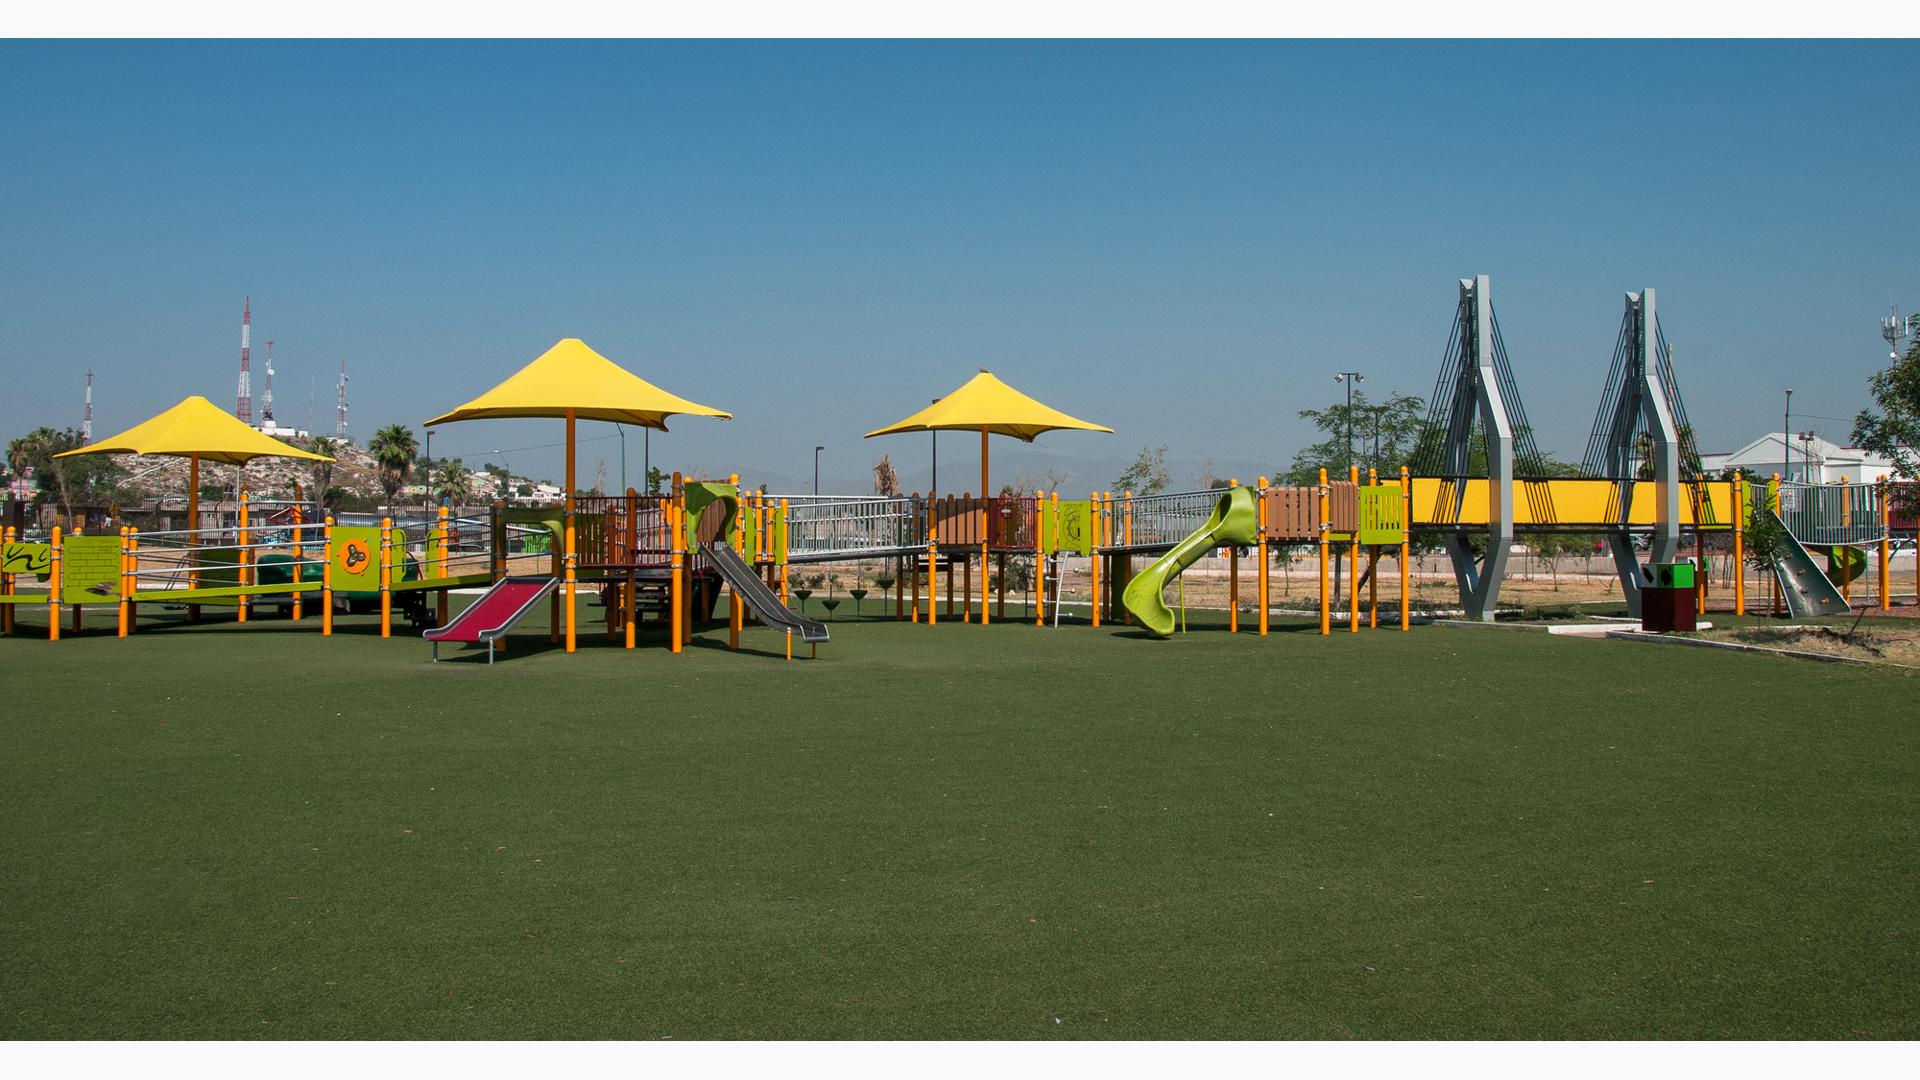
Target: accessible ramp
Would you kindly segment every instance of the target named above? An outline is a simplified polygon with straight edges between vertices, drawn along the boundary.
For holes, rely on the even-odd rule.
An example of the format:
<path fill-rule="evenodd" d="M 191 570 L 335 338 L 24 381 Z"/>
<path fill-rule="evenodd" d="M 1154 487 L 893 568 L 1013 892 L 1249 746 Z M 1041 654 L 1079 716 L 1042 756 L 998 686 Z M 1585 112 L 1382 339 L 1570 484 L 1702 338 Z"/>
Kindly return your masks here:
<path fill-rule="evenodd" d="M 1210 516 L 1202 526 L 1133 578 L 1123 593 L 1122 603 L 1140 624 L 1155 636 L 1164 638 L 1172 635 L 1176 626 L 1174 614 L 1165 602 L 1163 592 L 1168 580 L 1183 571 L 1208 551 L 1224 545 L 1250 545 L 1258 541 L 1258 519 L 1256 493 L 1253 488 L 1235 487 L 1223 492 Z"/>
<path fill-rule="evenodd" d="M 1850 611 L 1850 606 L 1842 594 L 1771 507 L 1762 507 L 1764 511 L 1779 528 L 1784 544 L 1773 560 L 1773 572 L 1785 598 L 1790 615 L 1797 618 L 1845 614 Z"/>
<path fill-rule="evenodd" d="M 511 576 L 501 580 L 444 626 L 424 631 L 423 637 L 433 643 L 433 660 L 438 661 L 438 645 L 444 641 L 472 644 L 485 643 L 488 648 L 488 664 L 493 664 L 496 641 L 502 636 L 543 598 L 556 588 L 559 579 L 549 576 Z"/>
<path fill-rule="evenodd" d="M 702 543 L 701 548 L 730 589 L 741 598 L 745 605 L 763 624 L 777 629 L 793 631 L 803 643 L 815 644 L 828 642 L 829 636 L 825 623 L 803 617 L 789 609 L 732 547 L 721 544 Z"/>

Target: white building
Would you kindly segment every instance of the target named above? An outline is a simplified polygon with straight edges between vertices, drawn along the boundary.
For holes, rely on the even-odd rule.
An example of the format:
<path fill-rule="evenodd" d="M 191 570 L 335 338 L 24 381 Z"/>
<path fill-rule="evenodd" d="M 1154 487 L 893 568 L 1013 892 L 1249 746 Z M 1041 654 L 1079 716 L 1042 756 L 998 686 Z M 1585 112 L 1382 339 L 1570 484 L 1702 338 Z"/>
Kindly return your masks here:
<path fill-rule="evenodd" d="M 1718 475 L 1724 470 L 1737 468 L 1749 477 L 1764 478 L 1778 472 L 1790 480 L 1832 483 L 1844 480 L 1852 482 L 1873 482 L 1892 474 L 1893 464 L 1889 458 L 1863 449 L 1840 446 L 1811 433 L 1795 433 L 1788 438 L 1777 432 L 1766 434 L 1734 452 L 1700 454 L 1701 467 L 1708 476 Z"/>

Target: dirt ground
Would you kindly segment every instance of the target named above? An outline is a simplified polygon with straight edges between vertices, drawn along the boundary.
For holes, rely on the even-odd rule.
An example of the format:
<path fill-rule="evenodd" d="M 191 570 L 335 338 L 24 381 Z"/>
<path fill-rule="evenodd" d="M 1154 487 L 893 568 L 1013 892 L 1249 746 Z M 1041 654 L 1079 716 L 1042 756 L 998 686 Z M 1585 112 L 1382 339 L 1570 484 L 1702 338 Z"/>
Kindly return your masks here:
<path fill-rule="evenodd" d="M 1881 625 L 1863 625 L 1850 630 L 1845 626 L 1808 626 L 1746 627 L 1702 632 L 1699 637 L 1765 648 L 1804 652 L 1920 667 L 1920 626 L 1891 628 Z"/>

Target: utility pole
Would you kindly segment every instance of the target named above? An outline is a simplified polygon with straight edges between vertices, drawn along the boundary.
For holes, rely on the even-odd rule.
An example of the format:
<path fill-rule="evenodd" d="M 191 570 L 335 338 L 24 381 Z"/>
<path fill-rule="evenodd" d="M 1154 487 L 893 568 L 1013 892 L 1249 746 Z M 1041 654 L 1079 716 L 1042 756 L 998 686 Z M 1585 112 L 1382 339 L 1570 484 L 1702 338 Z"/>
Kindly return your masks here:
<path fill-rule="evenodd" d="M 1335 374 L 1336 383 L 1344 383 L 1346 387 L 1345 438 L 1346 450 L 1346 467 L 1350 471 L 1354 463 L 1352 453 L 1353 419 L 1353 390 L 1355 384 L 1364 382 L 1364 375 L 1358 372 L 1346 371 Z"/>
<path fill-rule="evenodd" d="M 93 370 L 91 366 L 87 371 L 83 414 L 82 433 L 82 446 L 92 445 L 93 437 L 92 433 L 93 411 Z"/>
<path fill-rule="evenodd" d="M 1794 392 L 1792 388 L 1786 388 L 1785 393 L 1785 413 L 1783 419 L 1783 464 L 1782 477 L 1783 481 L 1790 477 L 1791 459 L 1791 398 Z"/>
<path fill-rule="evenodd" d="M 819 458 L 820 452 L 824 450 L 824 446 L 817 445 L 814 449 L 814 469 L 813 494 L 818 497 L 819 491 Z"/>

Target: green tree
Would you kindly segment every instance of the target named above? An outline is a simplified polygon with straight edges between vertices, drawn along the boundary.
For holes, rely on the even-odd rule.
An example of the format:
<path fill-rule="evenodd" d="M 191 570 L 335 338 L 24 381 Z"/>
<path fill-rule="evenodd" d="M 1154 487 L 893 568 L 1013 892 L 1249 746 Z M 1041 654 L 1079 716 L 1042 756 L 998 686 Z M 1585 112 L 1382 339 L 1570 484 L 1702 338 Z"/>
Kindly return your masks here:
<path fill-rule="evenodd" d="M 1281 472 L 1279 477 L 1291 485 L 1317 484 L 1319 469 L 1326 468 L 1330 479 L 1344 479 L 1347 469 L 1347 441 L 1351 430 L 1353 463 L 1364 475 L 1370 467 L 1377 470 L 1381 478 L 1397 477 L 1399 468 L 1410 461 L 1423 437 L 1425 401 L 1419 397 L 1393 391 L 1385 402 L 1372 403 L 1362 391 L 1355 390 L 1350 411 L 1344 398 L 1325 409 L 1302 409 L 1298 415 L 1310 422 L 1327 437 L 1298 451 L 1288 469 Z"/>
<path fill-rule="evenodd" d="M 644 493 L 649 496 L 659 496 L 663 494 L 669 477 L 666 473 L 657 467 L 649 467 L 646 472 L 645 483 L 646 487 Z"/>
<path fill-rule="evenodd" d="M 43 426 L 10 441 L 6 453 L 7 466 L 15 474 L 31 478 L 38 490 L 34 503 L 36 507 L 57 496 L 63 514 L 70 515 L 76 498 L 83 504 L 96 505 L 121 498 L 120 482 L 125 475 L 108 455 L 91 455 L 55 461 L 55 455 L 83 446 L 81 432 L 71 428 L 62 430 Z"/>
<path fill-rule="evenodd" d="M 400 424 L 390 424 L 376 431 L 369 442 L 368 448 L 379 470 L 379 481 L 386 494 L 387 511 L 391 515 L 399 491 L 404 487 L 414 465 L 418 452 L 417 440 L 408 428 Z"/>
<path fill-rule="evenodd" d="M 1920 338 L 1916 340 L 1903 357 L 1869 378 L 1868 385 L 1877 409 L 1863 409 L 1856 415 L 1851 440 L 1860 447 L 1883 455 L 1891 459 L 1895 476 L 1906 480 L 1920 479 Z M 1920 508 L 1920 486 L 1907 484 L 1895 488 L 1895 500 L 1901 510 L 1910 513 Z"/>
<path fill-rule="evenodd" d="M 312 490 L 316 496 L 316 502 L 323 508 L 334 505 L 329 497 L 335 489 L 332 484 L 335 461 L 319 461 L 311 463 Z M 331 458 L 339 454 L 339 446 L 334 439 L 322 436 L 312 439 L 308 448 L 311 452 Z"/>
<path fill-rule="evenodd" d="M 1167 446 L 1142 446 L 1136 458 L 1113 482 L 1111 489 L 1116 492 L 1130 491 L 1137 496 L 1148 496 L 1158 494 L 1166 490 L 1171 481 L 1165 459 Z"/>
<path fill-rule="evenodd" d="M 439 494 L 455 507 L 463 505 L 471 498 L 473 491 L 473 474 L 459 459 L 443 460 L 432 482 Z"/>

